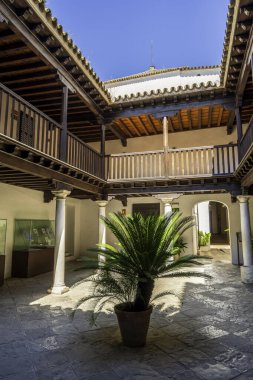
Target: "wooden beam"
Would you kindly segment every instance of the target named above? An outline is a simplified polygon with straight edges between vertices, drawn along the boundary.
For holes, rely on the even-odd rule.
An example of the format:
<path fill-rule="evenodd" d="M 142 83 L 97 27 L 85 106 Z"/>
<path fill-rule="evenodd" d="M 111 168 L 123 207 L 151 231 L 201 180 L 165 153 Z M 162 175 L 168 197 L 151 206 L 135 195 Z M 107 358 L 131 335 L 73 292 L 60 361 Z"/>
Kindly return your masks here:
<path fill-rule="evenodd" d="M 128 122 L 129 122 L 132 128 L 135 132 L 138 137 L 141 137 L 141 133 L 140 132 L 134 123 L 131 119 L 132 118 L 128 118 Z"/>
<path fill-rule="evenodd" d="M 171 132 L 174 132 L 174 129 L 171 118 L 169 117 L 167 117 L 168 121 L 169 129 L 170 127 Z"/>
<path fill-rule="evenodd" d="M 196 108 L 207 106 L 213 106 L 218 105 L 223 106 L 228 109 L 232 109 L 235 108 L 235 100 L 234 96 L 228 95 L 230 96 L 215 96 L 209 99 L 203 98 L 194 101 L 190 101 L 186 102 L 184 101 L 176 103 L 171 103 L 151 105 L 150 104 L 144 107 L 137 105 L 133 108 L 125 108 L 121 110 L 115 110 L 105 115 L 105 119 L 109 122 L 119 118 L 144 115 L 152 115 L 156 118 L 161 118 L 165 116 L 170 116 L 174 115 L 179 111 L 183 109 Z"/>
<path fill-rule="evenodd" d="M 126 125 L 122 119 L 120 119 L 116 121 L 120 126 L 124 132 L 125 130 L 129 136 L 130 137 L 134 137 L 133 133 L 129 130 L 128 126 Z"/>
<path fill-rule="evenodd" d="M 98 187 L 62 173 L 58 172 L 48 168 L 43 167 L 39 165 L 26 160 L 19 157 L 14 156 L 6 152 L 0 151 L 0 161 L 1 165 L 5 165 L 15 170 L 18 170 L 22 172 L 28 173 L 37 177 L 41 177 L 47 179 L 54 180 L 65 183 L 79 189 L 92 193 L 96 193 L 100 191 Z"/>
<path fill-rule="evenodd" d="M 101 175 L 104 180 L 105 178 L 105 144 L 106 126 L 103 124 L 101 124 L 101 133 L 100 148 L 100 152 L 102 159 L 101 166 Z"/>
<path fill-rule="evenodd" d="M 218 117 L 217 123 L 217 127 L 220 127 L 222 119 L 223 113 L 223 107 L 220 107 Z"/>
<path fill-rule="evenodd" d="M 149 133 L 145 125 L 140 116 L 137 117 L 139 123 L 140 123 L 144 131 L 147 136 L 149 135 Z"/>
<path fill-rule="evenodd" d="M 177 118 L 179 126 L 179 130 L 182 131 L 183 131 L 183 125 L 181 116 L 181 112 L 179 111 L 177 115 Z"/>
<path fill-rule="evenodd" d="M 232 133 L 233 129 L 234 122 L 235 118 L 235 110 L 231 110 L 230 113 L 228 122 L 227 127 L 227 134 L 230 135 Z"/>
<path fill-rule="evenodd" d="M 108 126 L 109 129 L 114 135 L 116 137 L 119 139 L 120 139 L 122 146 L 126 147 L 127 145 L 127 139 L 125 135 L 125 134 L 121 133 L 123 132 L 117 128 L 117 126 L 110 124 Z"/>
<path fill-rule="evenodd" d="M 212 114 L 213 108 L 211 105 L 208 110 L 208 127 L 209 129 L 212 125 Z"/>
<path fill-rule="evenodd" d="M 45 61 L 51 66 L 53 67 L 69 82 L 76 92 L 90 109 L 95 115 L 100 116 L 100 111 L 96 105 L 93 101 L 82 89 L 76 82 L 69 73 L 49 51 L 38 38 L 34 36 L 31 32 L 25 25 L 5 3 L 0 2 L 0 11 L 8 20 L 10 26 L 14 32 L 21 36 L 22 40 L 25 40 L 32 50 Z"/>
<path fill-rule="evenodd" d="M 62 161 L 66 161 L 67 157 L 67 126 L 68 106 L 68 87 L 64 86 L 62 90 L 62 99 L 61 118 L 61 127 L 62 125 L 60 144 L 60 160 Z"/>
<path fill-rule="evenodd" d="M 188 119 L 188 121 L 189 129 L 192 130 L 192 122 L 191 111 L 189 108 L 187 111 Z"/>
<path fill-rule="evenodd" d="M 202 111 L 200 107 L 198 110 L 198 128 L 201 129 L 202 127 Z"/>
<path fill-rule="evenodd" d="M 154 124 L 153 123 L 150 115 L 146 115 L 146 119 L 150 127 L 154 134 L 157 134 L 157 131 Z"/>
<path fill-rule="evenodd" d="M 237 129 L 238 144 L 240 144 L 243 134 L 242 127 L 242 123 L 241 121 L 240 110 L 238 106 L 235 110 L 236 123 Z"/>

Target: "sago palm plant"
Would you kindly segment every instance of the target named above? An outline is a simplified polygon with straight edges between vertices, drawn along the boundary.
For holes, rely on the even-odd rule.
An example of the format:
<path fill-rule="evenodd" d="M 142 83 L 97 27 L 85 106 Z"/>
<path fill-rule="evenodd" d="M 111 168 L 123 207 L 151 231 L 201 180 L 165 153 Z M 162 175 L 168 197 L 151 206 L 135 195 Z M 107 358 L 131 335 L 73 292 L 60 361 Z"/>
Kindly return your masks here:
<path fill-rule="evenodd" d="M 107 227 L 111 230 L 118 242 L 115 247 L 107 244 L 99 245 L 92 250 L 100 259 L 86 259 L 86 267 L 100 269 L 89 281 L 93 282 L 92 293 L 79 301 L 77 307 L 85 301 L 93 300 L 94 304 L 92 307 L 94 311 L 93 316 L 97 316 L 105 304 L 121 303 L 124 310 L 133 311 L 143 311 L 147 309 L 152 301 L 152 296 L 155 280 L 161 278 L 184 277 L 211 277 L 199 272 L 185 271 L 186 268 L 196 265 L 203 265 L 196 259 L 205 258 L 193 255 L 186 255 L 173 260 L 180 252 L 179 246 L 182 246 L 182 234 L 194 225 L 193 217 L 182 217 L 181 212 L 176 212 L 169 216 L 152 216 L 144 217 L 140 213 L 129 216 L 125 216 L 118 213 L 114 213 L 102 218 Z M 173 292 L 169 290 L 156 295 L 155 300 Z"/>

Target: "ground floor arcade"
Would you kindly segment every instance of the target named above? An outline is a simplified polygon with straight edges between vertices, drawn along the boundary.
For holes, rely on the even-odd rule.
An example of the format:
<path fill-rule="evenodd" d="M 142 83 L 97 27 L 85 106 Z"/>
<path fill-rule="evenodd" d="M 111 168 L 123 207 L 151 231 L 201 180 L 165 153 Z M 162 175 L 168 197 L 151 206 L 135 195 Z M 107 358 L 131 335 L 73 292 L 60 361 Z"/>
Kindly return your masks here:
<path fill-rule="evenodd" d="M 0 184 L 1 200 L 1 220 L 6 221 L 6 235 L 1 234 L 1 238 L 5 242 L 1 245 L 5 258 L 5 278 L 11 277 L 13 270 L 13 253 L 18 241 L 19 249 L 26 239 L 26 244 L 34 243 L 37 249 L 44 241 L 39 241 L 38 230 L 42 235 L 48 227 L 43 225 L 40 230 L 33 227 L 29 230 L 19 229 L 18 223 L 30 221 L 49 221 L 53 227 L 55 220 L 59 220 L 58 228 L 55 232 L 58 246 L 58 258 L 57 262 L 59 278 L 54 278 L 64 286 L 64 262 L 72 260 L 80 256 L 88 254 L 88 249 L 95 246 L 99 241 L 114 244 L 114 238 L 109 232 L 105 232 L 104 226 L 99 221 L 99 216 L 115 212 L 121 212 L 127 214 L 140 210 L 144 212 L 152 210 L 162 214 L 174 209 L 180 210 L 185 215 L 193 215 L 196 219 L 196 225 L 198 224 L 196 208 L 204 204 L 219 205 L 226 210 L 228 231 L 226 233 L 228 238 L 227 247 L 231 252 L 230 261 L 234 265 L 242 264 L 243 258 L 243 246 L 242 237 L 244 237 L 244 251 L 248 254 L 245 259 L 250 261 L 251 253 L 250 228 L 250 220 L 253 216 L 253 201 L 250 197 L 232 198 L 229 193 L 209 194 L 158 194 L 147 197 L 129 197 L 124 205 L 121 201 L 112 197 L 107 201 L 96 201 L 88 199 L 75 199 L 70 197 L 68 191 L 56 192 L 54 200 L 48 203 L 44 202 L 43 193 L 38 191 L 30 190 L 15 186 Z M 187 245 L 186 253 L 198 252 L 197 227 L 184 233 L 184 240 Z M 244 226 L 243 230 L 244 236 L 241 236 L 241 218 Z M 245 265 L 253 265 L 249 261 Z M 65 233 L 65 247 L 63 242 Z"/>

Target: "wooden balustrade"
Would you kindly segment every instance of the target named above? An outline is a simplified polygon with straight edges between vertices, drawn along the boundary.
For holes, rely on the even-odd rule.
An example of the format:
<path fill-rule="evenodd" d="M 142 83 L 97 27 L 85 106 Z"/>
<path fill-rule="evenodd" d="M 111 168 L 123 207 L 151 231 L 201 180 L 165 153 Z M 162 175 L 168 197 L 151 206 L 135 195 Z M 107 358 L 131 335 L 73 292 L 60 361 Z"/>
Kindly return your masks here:
<path fill-rule="evenodd" d="M 122 181 L 141 180 L 170 178 L 183 178 L 228 175 L 233 174 L 238 165 L 238 154 L 237 145 L 233 144 L 225 145 L 200 147 L 141 152 L 118 154 L 113 154 L 107 157 L 107 172 L 109 181 Z"/>
<path fill-rule="evenodd" d="M 240 160 L 242 160 L 244 158 L 248 151 L 251 147 L 253 143 L 253 116 L 250 121 L 247 129 L 240 142 Z"/>
<path fill-rule="evenodd" d="M 60 150 L 62 127 L 56 122 L 6 87 L 0 83 L 0 134 L 16 140 L 38 151 L 60 160 Z M 87 145 L 81 140 L 72 134 L 68 132 L 67 157 L 67 163 L 88 173 L 101 178 L 102 160 L 101 155 Z"/>
<path fill-rule="evenodd" d="M 0 133 L 31 147 L 41 152 L 59 159 L 59 152 L 61 129 L 61 125 L 57 123 L 45 114 L 34 107 L 29 103 L 7 88 L 4 85 L 0 84 Z"/>
<path fill-rule="evenodd" d="M 74 135 L 68 131 L 67 136 L 68 145 L 67 156 L 67 163 L 78 168 L 87 172 L 87 173 L 94 174 L 96 177 L 103 178 L 102 163 L 102 158 L 100 154 Z"/>

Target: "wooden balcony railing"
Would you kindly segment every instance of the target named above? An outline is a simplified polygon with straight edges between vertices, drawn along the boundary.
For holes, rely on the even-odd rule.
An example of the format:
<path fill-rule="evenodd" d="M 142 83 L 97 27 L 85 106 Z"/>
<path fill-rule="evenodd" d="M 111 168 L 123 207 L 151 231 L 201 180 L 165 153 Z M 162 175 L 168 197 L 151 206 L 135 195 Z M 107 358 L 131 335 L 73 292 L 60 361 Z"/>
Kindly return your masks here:
<path fill-rule="evenodd" d="M 60 159 L 60 148 L 62 128 L 59 124 L 6 87 L 0 83 L 0 134 L 9 137 L 38 151 L 54 158 Z M 72 134 L 68 132 L 67 141 L 67 157 L 66 162 L 71 165 L 88 173 L 97 177 L 101 178 L 102 168 L 102 158 L 100 154 L 91 148 L 82 141 Z"/>
<path fill-rule="evenodd" d="M 253 116 L 250 121 L 247 129 L 240 142 L 240 160 L 242 160 L 244 158 L 248 151 L 251 147 L 253 143 Z"/>
<path fill-rule="evenodd" d="M 68 143 L 67 158 L 67 163 L 88 173 L 95 175 L 96 177 L 103 178 L 102 162 L 102 158 L 100 154 L 74 135 L 68 131 L 67 138 Z"/>
<path fill-rule="evenodd" d="M 157 151 L 139 152 L 134 153 L 114 154 L 107 156 L 107 165 L 108 181 L 114 182 L 140 180 L 172 178 L 184 178 L 214 176 L 225 176 L 232 175 L 238 166 L 238 152 L 237 145 L 233 144 L 228 145 L 210 146 L 189 148 L 161 150 Z"/>

